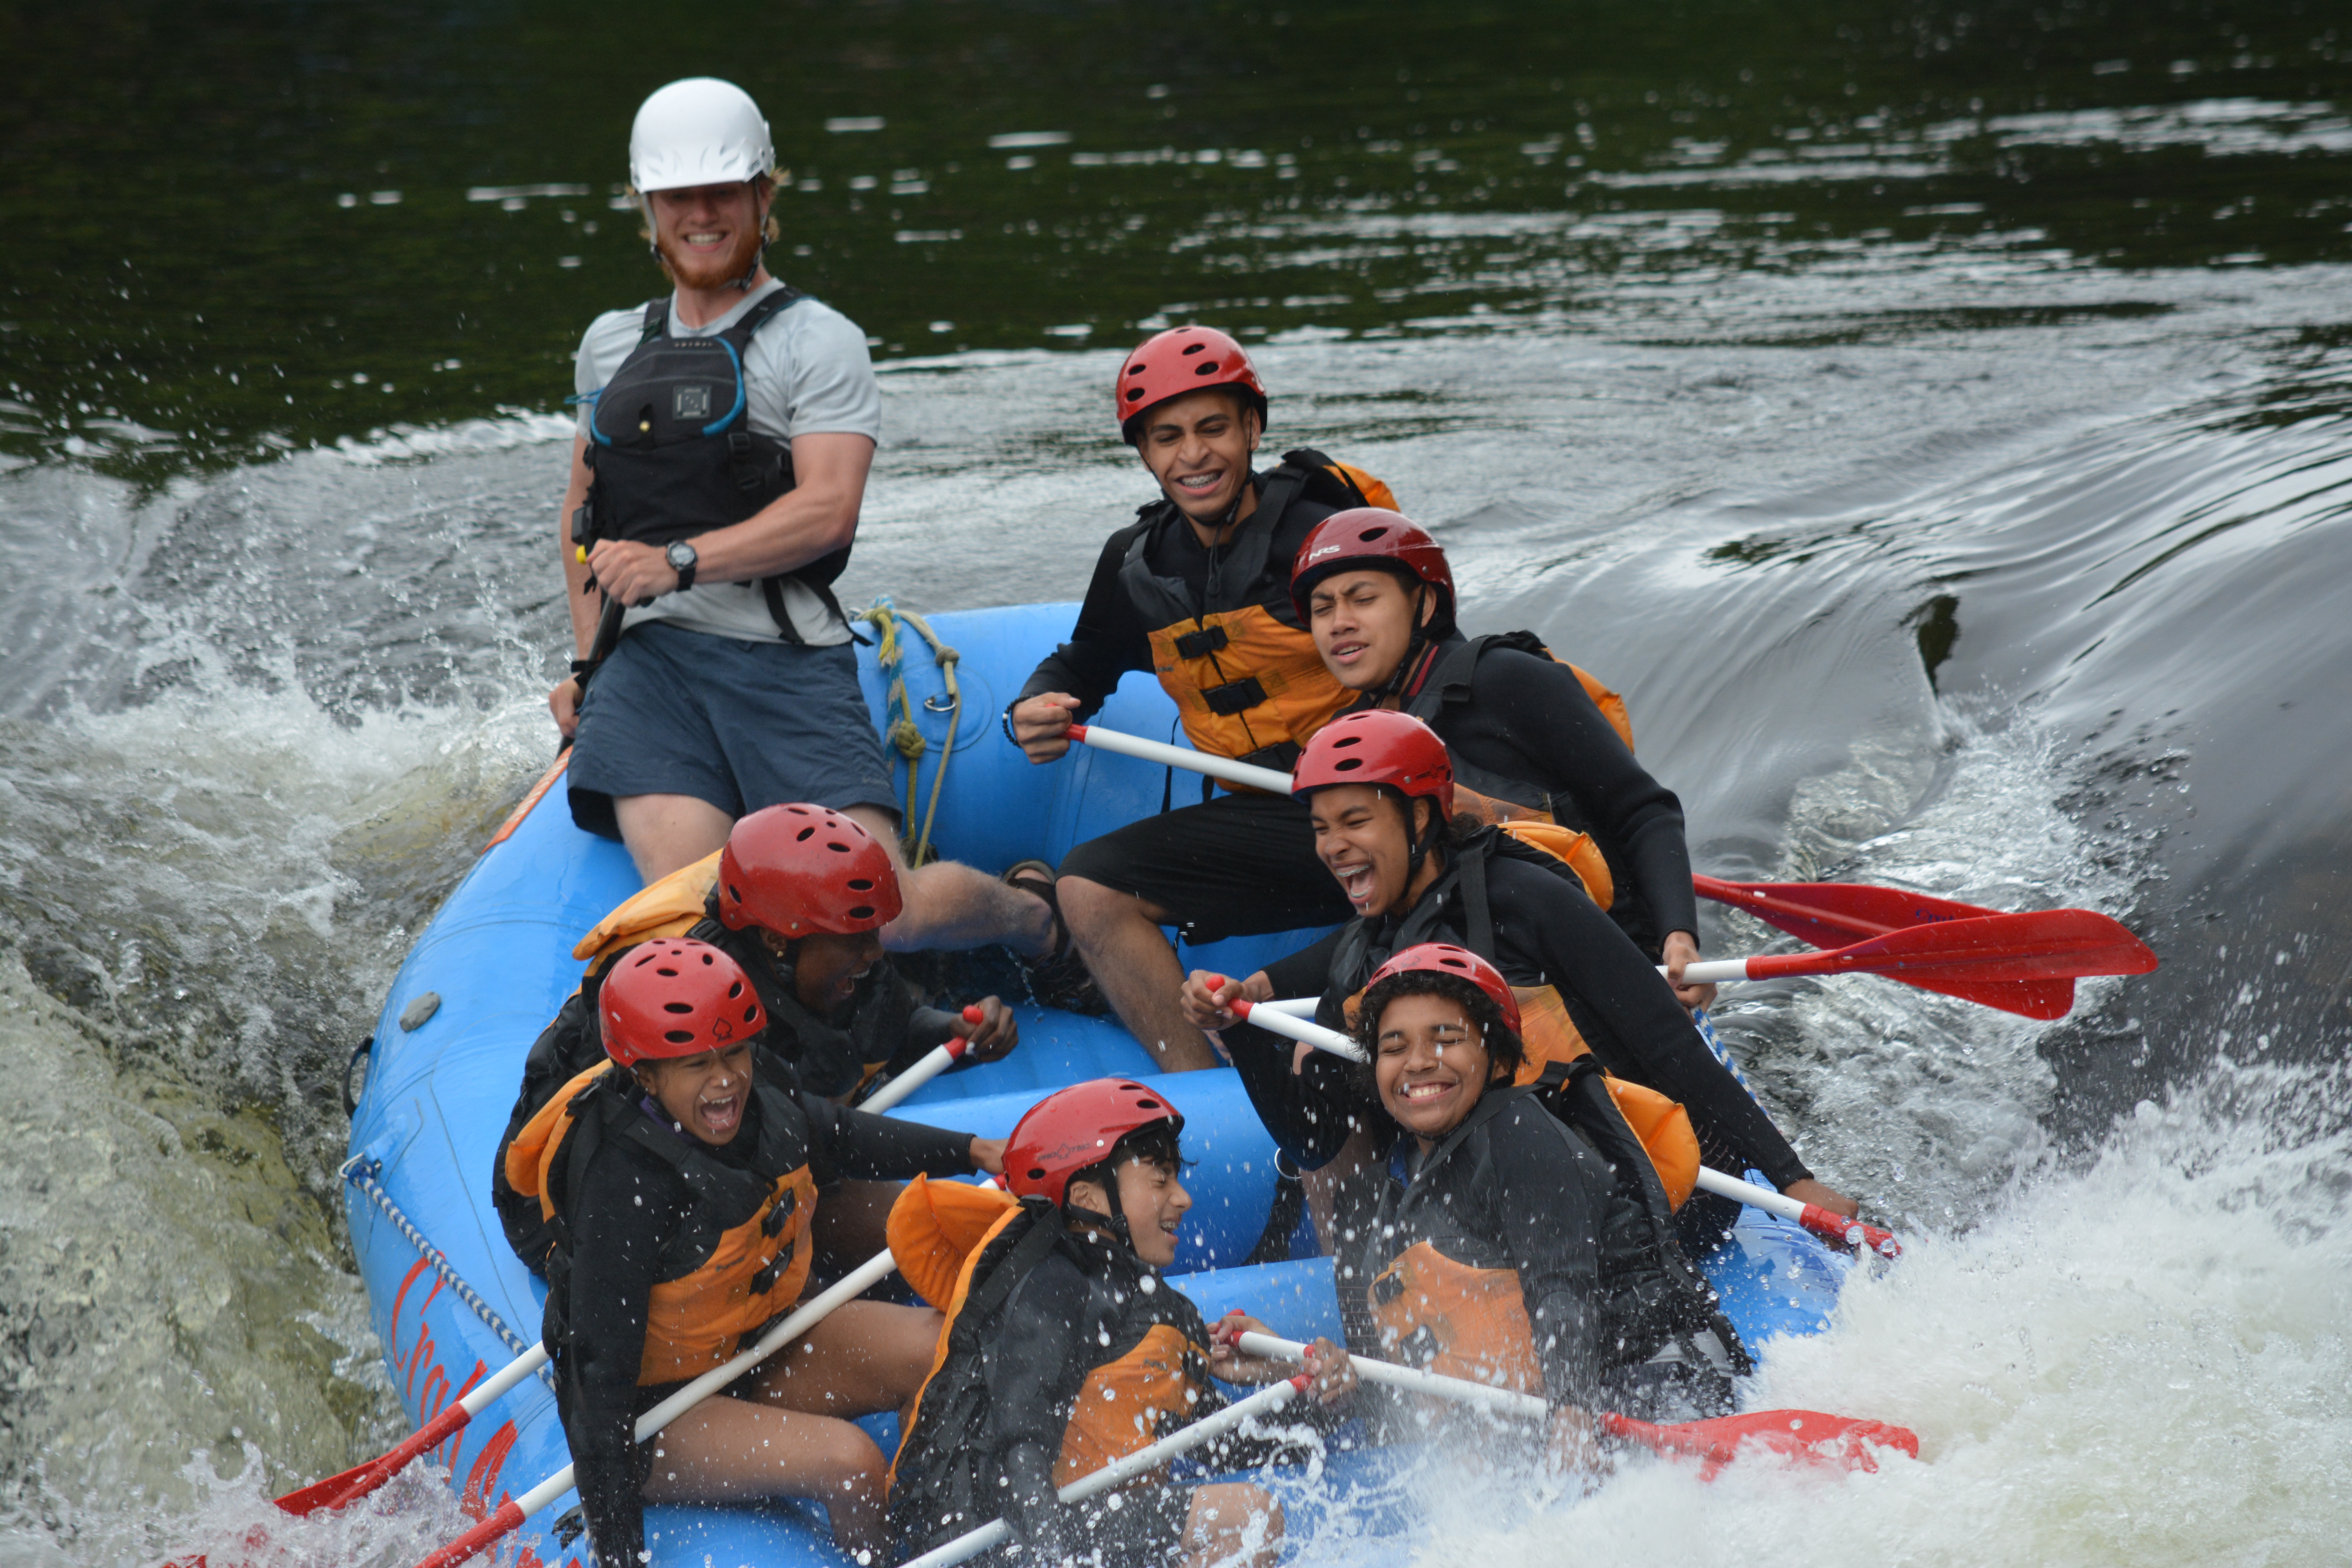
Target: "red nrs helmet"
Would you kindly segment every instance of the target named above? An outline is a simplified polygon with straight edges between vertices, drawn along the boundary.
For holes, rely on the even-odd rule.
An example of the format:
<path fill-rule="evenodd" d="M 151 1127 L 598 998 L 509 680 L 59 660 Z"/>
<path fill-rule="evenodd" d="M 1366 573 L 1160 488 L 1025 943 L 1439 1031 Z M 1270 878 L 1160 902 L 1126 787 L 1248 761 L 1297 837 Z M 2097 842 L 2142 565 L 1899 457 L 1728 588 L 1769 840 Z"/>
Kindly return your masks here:
<path fill-rule="evenodd" d="M 1469 981 L 1496 1005 L 1508 1029 L 1516 1036 L 1521 1030 L 1521 1016 L 1517 998 L 1506 977 L 1489 962 L 1467 949 L 1446 943 L 1422 943 L 1398 952 L 1377 969 L 1365 986 L 1367 993 L 1388 978 L 1410 973 L 1432 973 Z"/>
<path fill-rule="evenodd" d="M 1217 329 L 1191 325 L 1158 332 L 1129 355 L 1115 383 L 1116 416 L 1123 437 L 1130 446 L 1139 443 L 1138 419 L 1157 405 L 1192 392 L 1219 387 L 1237 387 L 1258 413 L 1263 429 L 1268 416 L 1268 396 L 1247 353 L 1235 340 Z"/>
<path fill-rule="evenodd" d="M 792 940 L 816 931 L 845 935 L 874 930 L 895 919 L 904 907 L 889 850 L 854 820 L 821 805 L 793 804 L 766 807 L 737 822 L 721 852 L 718 874 L 719 919 L 732 931 L 757 926 Z"/>
<path fill-rule="evenodd" d="M 1166 1121 L 1181 1136 L 1185 1119 L 1155 1092 L 1132 1080 L 1103 1079 L 1066 1088 L 1036 1103 L 1015 1125 L 1003 1155 L 1004 1185 L 1017 1197 L 1042 1196 L 1063 1205 L 1071 1178 L 1107 1160 L 1118 1141 L 1135 1131 Z"/>
<path fill-rule="evenodd" d="M 756 1037 L 766 1027 L 767 1018 L 757 994 L 737 962 L 723 951 L 697 940 L 680 938 L 650 940 L 623 955 L 604 977 L 597 1003 L 604 1043 L 610 1058 L 625 1068 L 643 1061 L 689 1057 Z"/>
<path fill-rule="evenodd" d="M 1399 791 L 1408 798 L 1427 797 L 1435 801 L 1441 823 L 1452 818 L 1454 783 L 1450 760 L 1444 743 L 1422 720 L 1395 710 L 1375 709 L 1346 714 L 1332 721 L 1310 739 L 1294 769 L 1291 794 L 1299 797 L 1328 786 L 1352 784 L 1383 785 Z"/>
<path fill-rule="evenodd" d="M 1428 532 L 1400 513 L 1378 508 L 1359 508 L 1333 514 L 1317 525 L 1303 542 L 1295 560 L 1290 593 L 1301 626 L 1310 624 L 1310 599 L 1316 584 L 1339 572 L 1383 567 L 1408 574 L 1434 589 L 1438 605 L 1429 629 L 1441 636 L 1454 626 L 1455 592 L 1445 553 Z"/>

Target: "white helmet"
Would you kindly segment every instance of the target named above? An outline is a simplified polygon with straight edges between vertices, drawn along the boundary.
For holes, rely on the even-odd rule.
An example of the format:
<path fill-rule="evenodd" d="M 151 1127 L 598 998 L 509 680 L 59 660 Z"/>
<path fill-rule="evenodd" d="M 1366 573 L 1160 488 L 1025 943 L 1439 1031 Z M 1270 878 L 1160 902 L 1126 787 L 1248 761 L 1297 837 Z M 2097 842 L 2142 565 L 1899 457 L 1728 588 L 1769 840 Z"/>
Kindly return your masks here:
<path fill-rule="evenodd" d="M 633 126 L 630 147 L 631 182 L 639 193 L 747 181 L 770 173 L 775 163 L 769 127 L 751 97 L 734 84 L 711 78 L 690 78 L 673 82 L 655 91 L 640 107 Z"/>

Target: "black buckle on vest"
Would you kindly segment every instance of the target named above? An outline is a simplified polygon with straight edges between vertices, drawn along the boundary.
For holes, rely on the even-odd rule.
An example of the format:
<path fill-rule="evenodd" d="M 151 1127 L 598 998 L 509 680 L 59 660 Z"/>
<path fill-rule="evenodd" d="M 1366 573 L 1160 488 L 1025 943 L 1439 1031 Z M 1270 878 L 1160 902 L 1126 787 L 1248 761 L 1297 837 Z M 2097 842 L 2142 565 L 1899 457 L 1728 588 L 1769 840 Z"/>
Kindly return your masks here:
<path fill-rule="evenodd" d="M 1287 773 L 1294 771 L 1302 751 L 1302 747 L 1291 742 L 1278 742 L 1250 752 L 1237 760 L 1251 765 L 1262 767 Z"/>
<path fill-rule="evenodd" d="M 1267 694 L 1256 677 L 1248 677 L 1219 687 L 1204 689 L 1202 694 L 1204 702 L 1212 713 L 1221 716 L 1230 716 L 1260 705 L 1267 700 Z"/>
<path fill-rule="evenodd" d="M 1225 626 L 1216 626 L 1181 635 L 1175 639 L 1174 646 L 1179 657 L 1187 659 L 1204 658 L 1228 646 L 1229 638 Z"/>
<path fill-rule="evenodd" d="M 750 1286 L 753 1294 L 764 1295 L 772 1290 L 790 1266 L 796 1248 L 789 1243 L 751 1278 Z"/>
<path fill-rule="evenodd" d="M 797 1191 L 789 1189 L 771 1209 L 761 1225 L 761 1232 L 764 1237 L 772 1238 L 782 1234 L 796 1207 Z"/>
<path fill-rule="evenodd" d="M 1385 1306 L 1393 1303 L 1402 1294 L 1405 1287 L 1402 1274 L 1392 1270 L 1382 1273 L 1372 1281 L 1370 1293 L 1375 1305 Z"/>
<path fill-rule="evenodd" d="M 758 489 L 762 482 L 759 467 L 753 460 L 751 439 L 748 431 L 740 428 L 728 433 L 726 437 L 736 489 L 748 492 Z"/>

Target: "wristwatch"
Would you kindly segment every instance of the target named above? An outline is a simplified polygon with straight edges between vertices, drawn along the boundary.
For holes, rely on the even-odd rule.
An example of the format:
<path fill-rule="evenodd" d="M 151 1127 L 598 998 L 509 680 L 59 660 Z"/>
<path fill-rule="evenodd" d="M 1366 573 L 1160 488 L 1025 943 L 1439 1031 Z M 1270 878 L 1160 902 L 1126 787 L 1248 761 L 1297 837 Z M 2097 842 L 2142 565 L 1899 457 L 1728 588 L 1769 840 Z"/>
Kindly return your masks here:
<path fill-rule="evenodd" d="M 684 541 L 676 541 L 667 545 L 666 551 L 666 560 L 677 575 L 677 591 L 684 592 L 692 586 L 698 562 L 698 554 L 691 543 Z"/>

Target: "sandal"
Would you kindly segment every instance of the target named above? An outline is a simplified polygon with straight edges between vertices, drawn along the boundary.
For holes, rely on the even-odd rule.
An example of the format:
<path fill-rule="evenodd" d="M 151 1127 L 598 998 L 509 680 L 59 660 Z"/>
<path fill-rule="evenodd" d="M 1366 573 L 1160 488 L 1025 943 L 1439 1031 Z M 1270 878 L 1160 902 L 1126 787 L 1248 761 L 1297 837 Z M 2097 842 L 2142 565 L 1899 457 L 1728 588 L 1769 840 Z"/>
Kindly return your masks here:
<path fill-rule="evenodd" d="M 1035 1005 L 1097 1016 L 1107 1015 L 1108 1006 L 1076 951 L 1056 898 L 1055 868 L 1042 860 L 1032 858 L 1016 862 L 1000 879 L 1007 885 L 1032 894 L 1044 901 L 1052 915 L 1054 941 L 1052 953 L 1039 958 L 1014 954 Z"/>

